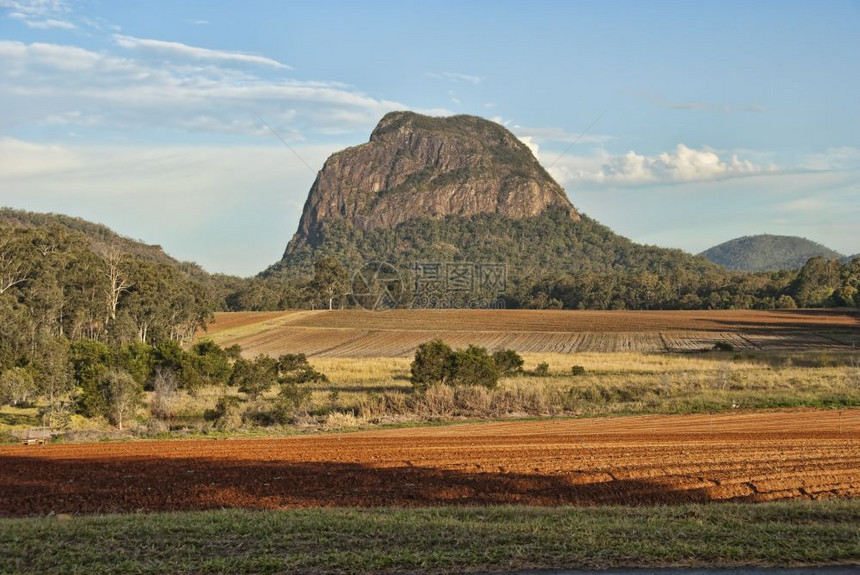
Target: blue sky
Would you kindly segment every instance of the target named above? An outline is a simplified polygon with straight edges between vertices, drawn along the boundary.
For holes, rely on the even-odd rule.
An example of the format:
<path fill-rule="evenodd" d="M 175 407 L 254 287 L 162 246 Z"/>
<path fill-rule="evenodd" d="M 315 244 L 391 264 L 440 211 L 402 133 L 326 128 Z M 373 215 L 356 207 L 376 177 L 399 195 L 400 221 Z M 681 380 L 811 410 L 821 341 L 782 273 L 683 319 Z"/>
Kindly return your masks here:
<path fill-rule="evenodd" d="M 0 205 L 69 214 L 104 223 L 125 235 L 161 245 L 176 258 L 195 261 L 210 271 L 252 275 L 278 259 L 295 229 L 314 175 L 331 152 L 366 141 L 377 120 L 389 110 L 408 109 L 438 115 L 469 113 L 499 121 L 528 143 L 580 210 L 636 241 L 697 252 L 737 236 L 766 233 L 806 236 L 844 253 L 860 252 L 860 23 L 860 3 L 854 2 L 437 2 L 259 2 L 124 0 L 0 0 Z M 257 118 L 269 122 L 301 157 L 301 162 Z"/>

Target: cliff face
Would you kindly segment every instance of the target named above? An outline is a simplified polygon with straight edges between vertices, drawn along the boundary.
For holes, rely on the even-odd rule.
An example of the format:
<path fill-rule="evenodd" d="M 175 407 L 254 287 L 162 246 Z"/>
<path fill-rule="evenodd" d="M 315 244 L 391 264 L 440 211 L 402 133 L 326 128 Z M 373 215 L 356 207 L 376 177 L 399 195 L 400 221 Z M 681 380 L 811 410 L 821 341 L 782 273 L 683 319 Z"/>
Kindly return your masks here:
<path fill-rule="evenodd" d="M 568 210 L 573 221 L 581 219 L 562 189 L 540 165 L 526 146 L 504 127 L 478 117 L 460 116 L 433 118 L 409 112 L 394 112 L 386 115 L 375 128 L 368 143 L 347 149 L 332 155 L 319 173 L 306 202 L 297 232 L 287 247 L 285 257 L 304 245 L 319 246 L 323 225 L 339 220 L 364 231 L 395 226 L 410 219 L 422 217 L 440 219 L 450 215 L 470 216 L 485 213 L 497 213 L 514 220 L 539 215 L 549 207 L 558 206 Z"/>

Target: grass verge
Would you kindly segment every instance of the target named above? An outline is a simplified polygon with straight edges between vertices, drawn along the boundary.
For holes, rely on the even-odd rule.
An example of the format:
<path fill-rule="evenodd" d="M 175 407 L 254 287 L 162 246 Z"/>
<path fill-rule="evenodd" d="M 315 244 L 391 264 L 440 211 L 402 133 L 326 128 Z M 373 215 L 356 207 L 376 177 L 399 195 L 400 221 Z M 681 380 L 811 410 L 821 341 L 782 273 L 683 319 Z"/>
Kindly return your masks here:
<path fill-rule="evenodd" d="M 288 573 L 456 573 L 533 568 L 595 568 L 677 566 L 786 566 L 860 563 L 860 500 L 834 500 L 830 501 L 632 507 L 560 508 L 508 507 L 394 509 L 325 509 L 270 511 L 223 510 L 202 512 L 76 517 L 63 521 L 51 518 L 0 519 L 0 572 L 7 573 Z"/>

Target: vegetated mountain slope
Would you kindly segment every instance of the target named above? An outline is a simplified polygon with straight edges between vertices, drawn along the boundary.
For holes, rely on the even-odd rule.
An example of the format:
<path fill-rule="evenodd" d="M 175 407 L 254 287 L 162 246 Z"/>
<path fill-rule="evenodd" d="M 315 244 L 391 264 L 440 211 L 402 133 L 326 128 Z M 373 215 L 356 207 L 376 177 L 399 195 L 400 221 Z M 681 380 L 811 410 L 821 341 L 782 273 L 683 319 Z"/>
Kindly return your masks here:
<path fill-rule="evenodd" d="M 61 214 L 32 212 L 3 207 L 0 211 L 0 228 L 48 228 L 52 226 L 58 226 L 83 234 L 92 241 L 92 247 L 97 250 L 113 247 L 125 254 L 145 259 L 168 266 L 199 281 L 207 281 L 210 275 L 198 265 L 190 262 L 181 262 L 165 253 L 160 245 L 152 245 L 125 237 L 115 232 L 106 226 L 79 218 Z"/>
<path fill-rule="evenodd" d="M 579 213 L 561 188 L 540 165 L 529 149 L 503 126 L 474 116 L 433 118 L 409 112 L 393 112 L 381 119 L 368 143 L 331 155 L 309 192 L 297 233 L 287 246 L 283 259 L 262 275 L 307 276 L 320 253 L 333 254 L 350 270 L 371 259 L 406 267 L 418 261 L 462 261 L 507 263 L 510 278 L 552 274 L 571 274 L 580 272 L 645 271 L 670 274 L 683 269 L 695 273 L 718 269 L 705 260 L 677 250 L 638 245 Z"/>
<path fill-rule="evenodd" d="M 85 236 L 90 241 L 89 250 L 102 255 L 113 250 L 125 255 L 144 260 L 169 268 L 197 284 L 204 290 L 213 309 L 220 310 L 253 308 L 254 295 L 260 288 L 260 279 L 244 278 L 222 274 L 210 274 L 196 263 L 177 260 L 168 254 L 158 245 L 152 245 L 120 235 L 105 225 L 95 223 L 79 218 L 61 214 L 31 212 L 9 208 L 0 208 L 0 231 L 7 229 L 22 228 L 47 230 L 54 227 Z M 272 287 L 269 291 L 274 293 L 279 290 Z"/>
<path fill-rule="evenodd" d="M 802 237 L 761 234 L 737 238 L 713 247 L 699 254 L 707 259 L 731 270 L 753 272 L 789 270 L 799 269 L 812 257 L 820 256 L 829 259 L 840 259 L 845 256 L 822 245 Z"/>

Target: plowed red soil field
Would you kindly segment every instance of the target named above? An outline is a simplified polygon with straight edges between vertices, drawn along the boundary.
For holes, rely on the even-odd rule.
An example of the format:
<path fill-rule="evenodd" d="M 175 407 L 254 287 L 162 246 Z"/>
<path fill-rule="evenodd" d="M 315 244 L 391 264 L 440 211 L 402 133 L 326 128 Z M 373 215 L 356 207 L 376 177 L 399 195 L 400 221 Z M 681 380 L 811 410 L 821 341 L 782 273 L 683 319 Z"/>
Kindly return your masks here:
<path fill-rule="evenodd" d="M 301 352 L 313 356 L 350 357 L 409 357 L 422 342 L 439 337 L 452 346 L 481 345 L 490 349 L 509 348 L 521 352 L 686 352 L 712 348 L 716 342 L 728 342 L 737 350 L 798 350 L 851 349 L 860 344 L 860 315 L 855 310 L 820 310 L 608 311 L 540 310 L 395 310 L 380 312 L 357 310 L 219 313 L 206 335 L 224 347 L 238 343 L 248 357 Z"/>
<path fill-rule="evenodd" d="M 15 516 L 55 513 L 89 513 L 201 509 L 227 507 L 262 508 L 294 508 L 332 506 L 406 506 L 504 504 L 557 505 L 645 504 L 860 496 L 860 410 L 830 411 L 804 410 L 772 412 L 489 423 L 274 439 L 169 441 L 53 445 L 42 447 L 7 446 L 0 448 L 0 515 Z"/>

